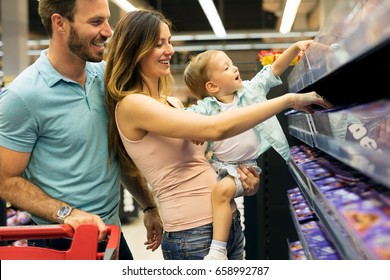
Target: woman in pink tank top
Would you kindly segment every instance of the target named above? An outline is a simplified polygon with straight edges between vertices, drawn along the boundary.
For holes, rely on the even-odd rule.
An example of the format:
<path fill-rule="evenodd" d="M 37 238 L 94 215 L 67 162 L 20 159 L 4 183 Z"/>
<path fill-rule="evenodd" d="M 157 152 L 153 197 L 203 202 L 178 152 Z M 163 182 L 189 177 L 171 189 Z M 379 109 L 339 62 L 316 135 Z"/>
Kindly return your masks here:
<path fill-rule="evenodd" d="M 290 107 L 300 110 L 311 112 L 310 104 L 326 105 L 322 98 L 315 93 L 299 94 L 288 93 L 282 96 L 243 108 L 213 116 L 206 116 L 181 110 L 182 104 L 177 98 L 168 97 L 174 83 L 170 71 L 170 61 L 174 52 L 171 42 L 171 24 L 161 13 L 151 10 L 140 10 L 127 13 L 118 23 L 108 47 L 107 64 L 105 74 L 105 100 L 109 115 L 109 145 L 114 148 L 121 163 L 122 171 L 133 175 L 141 173 L 155 191 L 159 204 L 159 209 L 147 208 L 143 211 L 160 211 L 164 226 L 162 249 L 164 259 L 202 259 L 207 255 L 212 237 L 211 187 L 216 183 L 217 175 L 205 156 L 206 144 L 200 145 L 192 144 L 191 139 L 200 142 L 222 140 L 246 131 L 266 119 Z M 240 214 L 232 200 L 233 218 L 227 248 L 228 259 L 243 259 L 244 236 L 241 228 Z M 253 195 L 258 191 L 259 175 L 253 168 L 249 170 L 242 166 L 238 170 L 245 191 L 243 195 Z M 153 243 L 146 243 L 147 248 L 151 248 Z"/>

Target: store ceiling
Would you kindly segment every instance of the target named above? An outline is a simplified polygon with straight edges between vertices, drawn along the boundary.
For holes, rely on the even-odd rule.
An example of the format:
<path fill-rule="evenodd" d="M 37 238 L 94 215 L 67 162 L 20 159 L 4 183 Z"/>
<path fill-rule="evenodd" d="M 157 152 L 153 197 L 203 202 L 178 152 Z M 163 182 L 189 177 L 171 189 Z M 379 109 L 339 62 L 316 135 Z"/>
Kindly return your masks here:
<path fill-rule="evenodd" d="M 302 0 L 297 13 L 296 21 L 293 27 L 292 31 L 298 31 L 297 35 L 293 33 L 284 35 L 279 33 L 278 31 L 286 0 L 214 0 L 215 5 L 219 13 L 228 35 L 227 37 L 222 39 L 214 36 L 212 29 L 198 1 L 199 0 L 127 0 L 137 7 L 142 7 L 151 6 L 156 9 L 160 10 L 173 22 L 173 27 L 174 35 L 191 35 L 189 39 L 176 42 L 177 50 L 201 50 L 211 47 L 216 47 L 220 49 L 243 49 L 238 45 L 246 46 L 246 48 L 262 48 L 263 43 L 265 48 L 282 48 L 292 42 L 312 36 L 319 28 L 318 20 L 311 20 L 309 25 L 309 19 L 311 15 L 318 7 L 319 0 Z M 29 0 L 29 20 L 31 33 L 40 36 L 47 36 L 40 21 L 37 11 L 37 0 Z M 114 3 L 110 2 L 110 8 L 112 13 L 111 24 L 114 28 L 117 20 L 123 13 Z M 311 31 L 308 33 L 301 32 Z"/>
<path fill-rule="evenodd" d="M 240 32 L 258 30 L 278 31 L 279 24 L 286 0 L 213 0 L 227 32 Z M 147 6 L 149 5 L 156 9 L 163 11 L 166 16 L 173 22 L 175 33 L 182 33 L 207 32 L 212 33 L 211 27 L 197 0 L 129 0 L 135 7 Z M 40 34 L 45 34 L 37 12 L 38 1 L 34 0 L 29 0 L 29 5 L 30 31 Z M 317 6 L 319 0 L 302 0 L 297 15 L 300 17 L 307 17 Z M 110 4 L 112 8 L 116 4 Z"/>
<path fill-rule="evenodd" d="M 227 31 L 237 31 L 267 29 L 278 30 L 280 17 L 282 15 L 286 0 L 213 0 Z M 210 25 L 198 1 L 198 0 L 128 0 L 136 5 L 150 5 L 164 12 L 172 21 L 175 27 L 175 31 L 181 33 L 203 31 L 213 32 Z M 310 14 L 317 5 L 319 0 L 302 0 L 297 15 Z"/>
<path fill-rule="evenodd" d="M 213 0 L 227 32 L 227 37 L 222 39 L 214 36 L 212 29 L 198 1 L 196 0 L 128 0 L 136 6 L 150 5 L 155 8 L 162 11 L 173 22 L 174 28 L 174 35 L 191 35 L 187 41 L 174 42 L 176 50 L 187 50 L 200 51 L 211 48 L 215 48 L 227 50 L 235 50 L 271 48 L 287 48 L 292 42 L 313 37 L 319 29 L 319 22 L 318 17 L 311 16 L 318 6 L 320 0 L 301 0 L 299 8 L 297 12 L 296 22 L 291 31 L 298 31 L 288 34 L 283 34 L 279 33 L 279 27 L 286 0 Z"/>

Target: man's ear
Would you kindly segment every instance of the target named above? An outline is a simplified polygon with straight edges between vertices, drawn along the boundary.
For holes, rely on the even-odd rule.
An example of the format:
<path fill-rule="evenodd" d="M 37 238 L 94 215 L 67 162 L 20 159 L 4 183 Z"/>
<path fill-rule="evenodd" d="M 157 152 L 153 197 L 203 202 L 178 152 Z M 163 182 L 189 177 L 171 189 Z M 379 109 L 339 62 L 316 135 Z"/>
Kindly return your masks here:
<path fill-rule="evenodd" d="M 59 32 L 64 32 L 65 30 L 65 24 L 64 17 L 57 13 L 53 13 L 55 14 L 52 14 L 51 19 L 52 23 L 52 27 L 53 31 L 56 30 Z"/>
<path fill-rule="evenodd" d="M 212 81 L 208 81 L 205 85 L 206 90 L 211 93 L 213 94 L 219 91 L 219 86 L 213 82 Z"/>

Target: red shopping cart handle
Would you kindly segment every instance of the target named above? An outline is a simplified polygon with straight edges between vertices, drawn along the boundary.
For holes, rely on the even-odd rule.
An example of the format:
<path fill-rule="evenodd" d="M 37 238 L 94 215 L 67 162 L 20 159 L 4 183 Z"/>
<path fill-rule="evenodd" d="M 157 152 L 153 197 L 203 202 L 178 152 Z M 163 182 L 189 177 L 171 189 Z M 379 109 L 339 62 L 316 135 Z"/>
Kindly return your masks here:
<path fill-rule="evenodd" d="M 119 226 L 113 225 L 108 225 L 107 232 L 107 236 L 109 236 L 106 249 L 104 255 L 103 260 L 111 260 L 118 259 L 119 248 L 120 240 L 120 236 L 121 232 Z"/>
<path fill-rule="evenodd" d="M 73 237 L 74 233 L 73 229 L 70 225 L 66 224 L 56 225 L 42 225 L 37 226 L 33 225 L 34 226 L 6 226 L 0 227 L 0 240 L 7 240 L 28 239 L 51 239 L 65 237 Z"/>
<path fill-rule="evenodd" d="M 0 246 L 0 259 L 37 259 L 41 260 L 60 259 L 71 259 L 75 260 L 88 259 L 117 259 L 120 239 L 120 230 L 118 226 L 114 225 L 108 225 L 107 236 L 108 239 L 105 253 L 97 253 L 98 243 L 98 229 L 96 225 L 90 224 L 85 224 L 81 225 L 75 230 L 66 223 L 61 225 L 48 225 L 26 226 L 4 226 L 0 227 L 0 240 L 35 239 L 53 239 L 65 237 L 72 238 L 72 244 L 68 251 L 62 251 L 46 248 L 27 246 Z"/>

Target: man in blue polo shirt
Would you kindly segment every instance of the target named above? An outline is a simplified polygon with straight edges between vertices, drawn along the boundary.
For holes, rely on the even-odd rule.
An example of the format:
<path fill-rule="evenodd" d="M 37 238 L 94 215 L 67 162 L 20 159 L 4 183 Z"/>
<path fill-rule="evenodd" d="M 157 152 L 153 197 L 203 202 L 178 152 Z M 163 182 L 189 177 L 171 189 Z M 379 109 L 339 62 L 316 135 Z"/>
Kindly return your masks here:
<path fill-rule="evenodd" d="M 99 240 L 103 240 L 106 234 L 106 224 L 120 225 L 119 214 L 120 184 L 120 167 L 116 160 L 108 162 L 109 154 L 107 140 L 107 114 L 104 101 L 104 81 L 103 76 L 105 64 L 103 57 L 105 41 L 113 35 L 108 21 L 110 14 L 108 0 L 66 0 L 56 1 L 40 0 L 39 5 L 39 14 L 50 38 L 49 48 L 43 51 L 37 61 L 26 69 L 7 86 L 0 96 L 0 196 L 16 207 L 29 212 L 35 224 L 66 223 L 74 228 L 83 223 L 97 224 L 99 231 Z M 161 220 L 154 200 L 143 178 L 136 178 L 126 187 L 145 210 L 145 225 L 147 229 L 147 248 L 154 250 L 160 245 L 162 230 Z M 119 259 L 133 259 L 132 254 L 122 234 L 119 255 Z M 37 246 L 57 247 L 37 242 Z M 123 178 L 122 182 L 131 180 Z"/>

